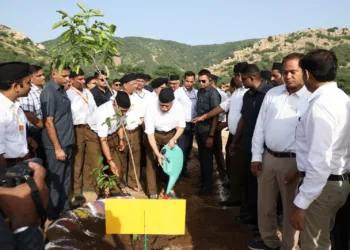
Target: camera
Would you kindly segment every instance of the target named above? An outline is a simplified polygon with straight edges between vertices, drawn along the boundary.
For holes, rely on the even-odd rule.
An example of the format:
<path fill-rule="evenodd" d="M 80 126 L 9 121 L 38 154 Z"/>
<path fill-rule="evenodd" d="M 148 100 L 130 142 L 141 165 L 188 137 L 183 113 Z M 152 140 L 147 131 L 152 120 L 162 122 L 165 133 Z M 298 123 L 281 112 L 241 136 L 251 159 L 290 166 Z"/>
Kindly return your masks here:
<path fill-rule="evenodd" d="M 24 183 L 26 183 L 29 177 L 33 177 L 33 170 L 28 166 L 29 162 L 35 162 L 41 165 L 42 165 L 42 160 L 38 158 L 34 158 L 19 163 L 14 166 L 14 167 L 1 171 L 4 172 L 0 174 L 0 186 L 5 187 L 15 187 Z"/>

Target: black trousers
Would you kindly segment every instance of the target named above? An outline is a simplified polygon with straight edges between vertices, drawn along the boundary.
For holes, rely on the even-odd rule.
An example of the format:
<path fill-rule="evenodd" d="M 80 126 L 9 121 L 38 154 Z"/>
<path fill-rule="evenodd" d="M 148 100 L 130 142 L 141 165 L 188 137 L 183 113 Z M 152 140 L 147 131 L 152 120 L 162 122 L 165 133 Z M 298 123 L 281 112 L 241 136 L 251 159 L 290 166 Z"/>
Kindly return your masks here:
<path fill-rule="evenodd" d="M 52 220 L 58 218 L 62 212 L 66 211 L 71 209 L 70 200 L 72 185 L 72 146 L 62 148 L 67 156 L 65 161 L 58 161 L 56 158 L 55 149 L 45 149 L 47 160 L 47 185 L 50 191 L 50 195 L 48 204 L 47 209 L 47 215 L 49 220 Z"/>
<path fill-rule="evenodd" d="M 244 163 L 245 179 L 245 183 L 247 211 L 248 214 L 251 218 L 254 224 L 257 223 L 257 206 L 258 190 L 257 179 L 251 172 L 251 162 L 252 156 L 251 152 L 245 149 L 244 150 Z"/>
<path fill-rule="evenodd" d="M 336 217 L 333 229 L 331 232 L 331 234 L 332 250 L 348 250 L 350 249 L 349 244 L 349 226 L 350 220 L 349 222 L 350 202 L 350 195 L 349 195 L 346 202 L 343 207 L 339 209 L 336 215 Z"/>
<path fill-rule="evenodd" d="M 196 125 L 190 122 L 186 122 L 186 126 L 183 133 L 177 141 L 178 146 L 182 149 L 184 160 L 182 172 L 187 172 L 187 165 L 192 149 L 194 134 L 194 126 Z"/>
<path fill-rule="evenodd" d="M 198 150 L 200 166 L 201 177 L 201 181 L 203 184 L 203 188 L 212 188 L 213 176 L 213 152 L 212 148 L 210 148 L 206 147 L 206 139 L 207 141 L 209 135 L 209 131 L 206 133 L 198 133 L 198 130 L 196 134 L 196 139 L 198 146 Z"/>

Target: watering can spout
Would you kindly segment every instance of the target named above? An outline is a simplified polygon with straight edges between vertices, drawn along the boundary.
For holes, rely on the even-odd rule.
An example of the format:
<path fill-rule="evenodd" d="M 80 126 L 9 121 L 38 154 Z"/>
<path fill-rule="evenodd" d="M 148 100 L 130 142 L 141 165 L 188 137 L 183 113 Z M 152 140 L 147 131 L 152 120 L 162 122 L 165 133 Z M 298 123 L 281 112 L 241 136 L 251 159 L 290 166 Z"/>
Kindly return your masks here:
<path fill-rule="evenodd" d="M 162 164 L 163 166 L 163 171 L 169 176 L 169 180 L 168 185 L 166 190 L 166 194 L 170 194 L 169 193 L 174 186 L 179 177 L 182 170 L 183 164 L 183 153 L 181 149 L 176 145 L 173 149 L 170 149 L 167 145 L 162 148 L 161 153 L 165 156 L 166 160 L 163 160 Z"/>

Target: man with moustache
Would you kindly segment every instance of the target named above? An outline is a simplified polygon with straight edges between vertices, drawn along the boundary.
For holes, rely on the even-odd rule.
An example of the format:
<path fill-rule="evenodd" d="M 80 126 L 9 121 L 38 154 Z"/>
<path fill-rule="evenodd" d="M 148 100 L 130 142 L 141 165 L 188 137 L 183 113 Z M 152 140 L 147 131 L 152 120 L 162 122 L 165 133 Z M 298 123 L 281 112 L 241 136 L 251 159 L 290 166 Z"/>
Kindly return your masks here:
<path fill-rule="evenodd" d="M 197 103 L 197 95 L 198 91 L 192 87 L 195 83 L 195 73 L 191 71 L 187 71 L 184 75 L 183 86 L 179 88 L 175 93 L 174 91 L 175 98 L 182 106 L 183 110 L 185 113 L 185 118 L 186 126 L 183 133 L 178 140 L 178 146 L 182 149 L 184 157 L 184 161 L 181 176 L 187 178 L 193 178 L 189 173 L 187 169 L 187 164 L 190 157 L 191 152 L 193 144 L 194 130 L 195 125 L 192 121 L 197 115 L 196 107 Z"/>
<path fill-rule="evenodd" d="M 27 142 L 27 136 L 25 127 L 27 120 L 25 115 L 20 107 L 20 103 L 16 100 L 20 97 L 27 96 L 30 90 L 31 84 L 31 73 L 29 64 L 20 62 L 0 63 L 0 110 L 1 114 L 0 119 L 0 165 L 8 168 L 13 166 L 22 161 L 30 158 L 28 153 Z"/>
<path fill-rule="evenodd" d="M 108 87 L 107 88 L 108 82 L 108 78 L 106 73 L 102 70 L 101 71 L 97 71 L 94 73 L 94 77 L 96 81 L 96 86 L 90 90 L 93 96 L 97 106 L 98 107 L 103 104 L 109 101 L 112 96 L 112 94 Z"/>
<path fill-rule="evenodd" d="M 73 202 L 72 200 L 73 205 L 81 206 L 87 201 L 83 194 L 83 187 L 87 188 L 96 186 L 96 176 L 91 177 L 91 171 L 99 166 L 98 160 L 101 155 L 100 147 L 96 147 L 94 143 L 90 143 L 97 139 L 93 134 L 87 123 L 88 118 L 90 117 L 97 107 L 93 97 L 90 91 L 84 88 L 85 80 L 84 72 L 81 68 L 78 73 L 71 71 L 70 78 L 72 84 L 71 88 L 66 92 L 71 102 L 71 108 L 74 128 L 75 136 L 75 143 L 73 149 Z"/>
<path fill-rule="evenodd" d="M 319 49 L 308 53 L 301 61 L 300 65 L 304 72 L 305 87 L 312 93 L 309 99 L 309 107 L 301 117 L 296 130 L 296 144 L 297 166 L 302 178 L 299 187 L 299 192 L 294 200 L 294 208 L 290 220 L 294 229 L 301 231 L 301 249 L 306 250 L 316 249 L 325 250 L 331 250 L 330 232 L 333 227 L 337 211 L 344 205 L 349 194 L 350 188 L 348 175 L 350 154 L 349 148 L 350 142 L 349 136 L 350 126 L 350 98 L 334 83 L 338 67 L 338 60 L 333 51 Z"/>
<path fill-rule="evenodd" d="M 169 86 L 174 92 L 180 88 L 180 77 L 177 75 L 172 75 L 171 77 L 170 75 L 169 82 Z"/>
<path fill-rule="evenodd" d="M 295 132 L 299 117 L 304 113 L 308 106 L 308 100 L 310 93 L 304 85 L 303 76 L 303 72 L 299 65 L 304 55 L 296 52 L 287 56 L 283 60 L 283 74 L 286 84 L 280 85 L 268 91 L 262 104 L 256 124 L 252 141 L 252 155 L 251 170 L 254 176 L 258 177 L 258 212 L 259 230 L 261 235 L 262 241 L 253 241 L 248 243 L 249 249 L 280 249 L 293 250 L 298 246 L 298 234 L 288 221 L 292 211 L 295 192 L 299 178 L 299 173 L 297 167 L 295 151 Z M 279 194 L 281 194 L 284 218 L 282 233 L 282 245 L 277 234 L 276 201 Z"/>
<path fill-rule="evenodd" d="M 96 80 L 93 76 L 89 76 L 91 77 L 86 78 L 85 83 L 85 87 L 89 90 L 93 89 L 96 85 Z"/>
<path fill-rule="evenodd" d="M 41 104 L 40 103 L 40 95 L 43 89 L 46 82 L 44 73 L 41 66 L 34 65 L 30 65 L 30 71 L 32 72 L 31 85 L 31 89 L 27 97 L 23 97 L 19 99 L 23 110 L 25 114 L 28 121 L 27 126 L 28 124 L 28 135 L 36 142 L 38 147 L 35 151 L 37 157 L 42 159 L 45 163 L 45 151 L 42 142 L 41 135 L 43 127 Z"/>
<path fill-rule="evenodd" d="M 52 79 L 44 89 L 40 96 L 41 107 L 43 115 L 44 128 L 42 134 L 42 139 L 46 154 L 47 182 L 50 193 L 50 198 L 47 210 L 48 219 L 51 220 L 57 219 L 62 213 L 71 209 L 69 198 L 71 190 L 72 160 L 72 147 L 75 141 L 74 131 L 71 107 L 71 102 L 64 88 L 69 81 L 69 76 L 71 72 L 70 68 L 65 64 L 60 72 L 60 61 L 52 66 Z"/>

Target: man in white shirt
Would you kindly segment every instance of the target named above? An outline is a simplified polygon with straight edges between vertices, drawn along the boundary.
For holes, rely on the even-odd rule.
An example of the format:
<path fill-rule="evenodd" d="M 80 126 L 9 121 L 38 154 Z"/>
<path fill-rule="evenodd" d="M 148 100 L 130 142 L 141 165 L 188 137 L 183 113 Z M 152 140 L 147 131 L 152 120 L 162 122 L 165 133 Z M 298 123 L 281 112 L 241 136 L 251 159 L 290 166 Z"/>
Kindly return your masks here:
<path fill-rule="evenodd" d="M 248 91 L 243 85 L 241 77 L 241 72 L 244 67 L 248 65 L 246 62 L 239 62 L 234 67 L 234 76 L 232 80 L 237 88 L 229 98 L 211 111 L 203 115 L 192 120 L 195 122 L 210 118 L 220 114 L 223 112 L 228 113 L 227 125 L 230 132 L 227 145 L 231 145 L 233 139 L 236 132 L 238 122 L 241 116 L 241 110 L 243 103 L 243 98 L 244 94 Z M 220 205 L 225 206 L 236 206 L 241 204 L 241 194 L 243 189 L 241 188 L 243 181 L 243 153 L 240 147 L 236 148 L 234 152 L 230 153 L 229 147 L 226 147 L 226 167 L 228 171 L 228 175 L 230 180 L 231 197 L 229 199 L 219 203 Z M 221 124 L 220 129 L 224 128 L 225 124 Z"/>
<path fill-rule="evenodd" d="M 27 96 L 30 90 L 31 85 L 30 82 L 31 78 L 30 65 L 26 63 L 17 62 L 1 63 L 0 66 L 0 114 L 1 112 L 0 121 L 0 165 L 4 166 L 8 168 L 13 166 L 22 161 L 29 158 L 27 143 L 27 136 L 25 127 L 27 120 L 24 113 L 20 107 L 20 103 L 16 99 L 20 97 Z"/>
<path fill-rule="evenodd" d="M 181 103 L 183 110 L 185 114 L 185 118 L 186 126 L 183 133 L 178 140 L 178 146 L 182 149 L 184 157 L 184 161 L 181 176 L 188 178 L 194 178 L 187 172 L 187 163 L 190 157 L 191 151 L 193 146 L 194 130 L 195 125 L 192 121 L 197 115 L 196 109 L 197 97 L 197 90 L 192 87 L 195 83 L 195 73 L 191 71 L 187 71 L 184 75 L 184 86 L 183 86 L 174 92 L 175 98 L 177 101 Z"/>
<path fill-rule="evenodd" d="M 221 123 L 225 121 L 225 112 L 221 112 L 223 113 L 219 114 L 218 123 L 216 131 L 214 136 L 213 149 L 213 153 L 215 157 L 216 161 L 217 169 L 220 175 L 220 177 L 224 179 L 227 175 L 227 173 L 225 167 L 225 162 L 222 150 L 222 137 L 221 133 L 222 129 L 220 125 L 221 125 Z M 218 78 L 219 77 L 211 73 L 210 79 L 212 87 L 216 89 L 220 95 L 221 99 L 221 103 L 222 103 L 228 99 L 228 98 L 227 94 L 217 87 Z"/>
<path fill-rule="evenodd" d="M 117 93 L 121 88 L 121 83 L 119 79 L 114 79 L 112 83 L 113 96 L 115 97 L 117 94 Z"/>
<path fill-rule="evenodd" d="M 141 191 L 140 182 L 139 184 L 140 174 L 140 165 L 141 153 L 139 131 L 139 127 L 143 122 L 144 112 L 144 108 L 138 98 L 135 94 L 135 87 L 137 83 L 135 78 L 135 74 L 127 74 L 120 79 L 121 84 L 124 92 L 127 93 L 130 99 L 131 105 L 125 116 L 126 116 L 126 121 L 125 126 L 126 134 L 130 144 L 130 148 L 126 147 L 122 154 L 122 159 L 124 178 L 127 182 L 128 186 L 137 191 Z"/>
<path fill-rule="evenodd" d="M 184 113 L 181 104 L 175 100 L 173 91 L 169 88 L 164 88 L 160 93 L 157 101 L 153 103 L 148 110 L 145 117 L 145 132 L 148 137 L 148 143 L 146 143 L 147 166 L 146 173 L 148 191 L 151 199 L 158 199 L 156 170 L 153 168 L 156 168 L 158 164 L 161 165 L 164 157 L 159 151 L 160 148 L 165 145 L 169 145 L 170 149 L 174 147 L 185 128 L 185 122 Z M 176 193 L 171 192 L 168 197 L 176 197 Z"/>
<path fill-rule="evenodd" d="M 76 140 L 73 149 L 73 202 L 72 200 L 73 205 L 82 205 L 87 201 L 83 195 L 83 187 L 87 188 L 92 185 L 97 192 L 96 181 L 96 176 L 91 176 L 91 171 L 99 166 L 98 160 L 101 155 L 101 150 L 99 146 L 97 148 L 95 143 L 89 143 L 92 141 L 98 141 L 97 135 L 91 130 L 87 124 L 87 121 L 97 107 L 93 96 L 90 91 L 84 88 L 85 80 L 84 72 L 80 69 L 78 73 L 71 71 L 70 80 L 72 84 L 71 88 L 66 92 L 71 102 L 71 106 L 73 122 Z M 86 163 L 85 159 L 89 159 Z"/>
<path fill-rule="evenodd" d="M 106 160 L 106 162 L 109 166 L 112 173 L 120 177 L 124 176 L 123 175 L 122 168 L 122 159 L 121 152 L 125 150 L 125 146 L 124 139 L 125 141 L 124 132 L 121 124 L 124 120 L 124 117 L 131 105 L 129 95 L 122 91 L 119 91 L 114 101 L 111 100 L 107 102 L 96 108 L 94 112 L 88 119 L 88 124 L 91 129 L 97 134 L 99 141 L 92 141 L 96 144 L 95 147 L 101 145 L 103 155 Z M 121 185 L 118 187 L 122 188 L 125 186 Z"/>
<path fill-rule="evenodd" d="M 309 107 L 300 119 L 296 132 L 296 143 L 297 165 L 302 177 L 298 193 L 294 201 L 294 209 L 290 221 L 294 228 L 301 231 L 301 248 L 305 250 L 318 249 L 331 250 L 330 234 L 338 209 L 344 205 L 350 190 L 348 174 L 350 154 L 349 148 L 350 142 L 349 134 L 350 128 L 350 100 L 347 94 L 340 90 L 334 81 L 338 66 L 337 58 L 333 52 L 325 50 L 316 50 L 307 54 L 301 61 L 301 67 L 305 73 L 305 85 L 312 94 L 309 99 Z"/>
<path fill-rule="evenodd" d="M 171 77 L 170 75 L 169 82 L 169 88 L 171 88 L 174 92 L 178 90 L 180 87 L 180 79 L 179 75 L 172 75 Z"/>
<path fill-rule="evenodd" d="M 253 241 L 248 243 L 249 249 L 278 249 L 281 245 L 280 239 L 277 234 L 276 203 L 277 198 L 280 192 L 282 198 L 284 219 L 283 223 L 282 238 L 282 249 L 294 250 L 297 246 L 298 242 L 298 233 L 290 226 L 289 219 L 293 207 L 293 203 L 296 188 L 299 178 L 299 173 L 296 165 L 295 144 L 295 132 L 299 117 L 304 113 L 308 106 L 307 98 L 311 95 L 304 85 L 303 76 L 303 72 L 299 65 L 300 61 L 304 55 L 299 53 L 294 53 L 287 56 L 283 59 L 283 74 L 286 84 L 278 86 L 268 91 L 263 101 L 255 127 L 252 143 L 252 155 L 251 170 L 254 176 L 258 177 L 258 223 L 262 241 Z"/>
<path fill-rule="evenodd" d="M 37 149 L 32 151 L 36 152 L 36 157 L 43 159 L 43 165 L 45 166 L 46 157 L 45 156 L 45 151 L 42 142 L 41 136 L 43 125 L 43 117 L 41 107 L 40 99 L 40 95 L 43 89 L 46 82 L 44 73 L 41 66 L 34 65 L 30 65 L 30 71 L 32 72 L 31 85 L 31 90 L 27 97 L 19 98 L 20 103 L 28 121 L 27 124 L 28 128 L 27 132 L 36 143 L 37 145 Z"/>

